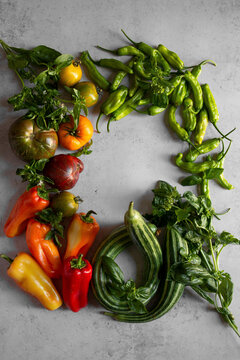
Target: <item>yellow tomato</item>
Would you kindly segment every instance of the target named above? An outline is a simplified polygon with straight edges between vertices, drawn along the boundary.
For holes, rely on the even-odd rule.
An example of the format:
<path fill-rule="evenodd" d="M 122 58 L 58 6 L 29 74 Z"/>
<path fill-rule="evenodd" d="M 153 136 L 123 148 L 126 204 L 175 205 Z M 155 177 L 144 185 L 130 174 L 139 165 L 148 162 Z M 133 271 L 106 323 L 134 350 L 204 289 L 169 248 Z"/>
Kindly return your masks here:
<path fill-rule="evenodd" d="M 60 71 L 60 82 L 63 86 L 67 86 L 69 87 L 73 86 L 79 82 L 82 76 L 82 70 L 80 66 L 78 61 L 74 60 L 70 65 L 64 68 Z"/>

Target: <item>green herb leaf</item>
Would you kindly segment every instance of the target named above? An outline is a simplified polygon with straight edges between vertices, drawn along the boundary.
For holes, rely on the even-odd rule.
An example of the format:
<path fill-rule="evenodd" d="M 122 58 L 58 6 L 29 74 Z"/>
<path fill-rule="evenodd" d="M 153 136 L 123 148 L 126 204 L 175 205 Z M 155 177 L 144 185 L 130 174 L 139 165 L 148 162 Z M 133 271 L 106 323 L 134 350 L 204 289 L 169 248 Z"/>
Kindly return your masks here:
<path fill-rule="evenodd" d="M 116 262 L 111 258 L 107 256 L 102 256 L 101 260 L 103 269 L 104 271 L 112 281 L 117 283 L 120 284 L 124 284 L 124 276 L 122 271 Z"/>
<path fill-rule="evenodd" d="M 224 306 L 227 307 L 231 304 L 232 300 L 233 292 L 233 284 L 232 282 L 229 274 L 225 274 L 219 286 L 218 291 L 221 295 L 224 300 Z"/>

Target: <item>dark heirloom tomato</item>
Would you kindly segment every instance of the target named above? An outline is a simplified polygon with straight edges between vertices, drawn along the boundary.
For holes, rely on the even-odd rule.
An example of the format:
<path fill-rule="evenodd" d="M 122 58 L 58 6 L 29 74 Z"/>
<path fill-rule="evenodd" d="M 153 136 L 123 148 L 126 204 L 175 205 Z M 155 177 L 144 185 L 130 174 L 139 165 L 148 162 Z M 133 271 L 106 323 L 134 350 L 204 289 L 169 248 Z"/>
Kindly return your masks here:
<path fill-rule="evenodd" d="M 29 119 L 24 117 L 20 117 L 10 126 L 8 135 L 10 145 L 14 153 L 22 160 L 26 162 L 33 160 L 37 160 L 45 158 L 51 158 L 55 153 L 56 149 L 58 145 L 58 137 L 56 131 L 52 129 L 48 130 L 42 130 L 38 128 L 33 119 Z"/>
<path fill-rule="evenodd" d="M 78 181 L 79 175 L 83 170 L 84 166 L 81 160 L 74 156 L 64 154 L 60 154 L 51 158 L 47 163 L 44 168 L 44 175 L 48 177 L 54 181 L 54 186 L 60 190 L 67 190 L 73 188 L 77 181 Z"/>
<path fill-rule="evenodd" d="M 81 96 L 83 96 L 86 102 L 86 106 L 89 107 L 90 107 L 96 104 L 99 98 L 99 96 L 96 87 L 92 82 L 88 81 L 83 81 L 78 83 L 73 87 L 75 88 L 80 92 Z"/>

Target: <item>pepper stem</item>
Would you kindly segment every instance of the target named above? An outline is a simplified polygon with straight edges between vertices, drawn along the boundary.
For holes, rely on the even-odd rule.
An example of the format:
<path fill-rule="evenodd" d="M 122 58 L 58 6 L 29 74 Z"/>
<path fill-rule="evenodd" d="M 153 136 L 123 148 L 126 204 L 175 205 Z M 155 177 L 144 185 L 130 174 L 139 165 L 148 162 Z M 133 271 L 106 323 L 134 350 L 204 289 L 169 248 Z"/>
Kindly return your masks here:
<path fill-rule="evenodd" d="M 103 114 L 104 113 L 100 112 L 96 122 L 96 129 L 99 134 L 100 132 L 98 126 L 100 120 Z"/>
<path fill-rule="evenodd" d="M 212 123 L 215 128 L 223 138 L 227 139 L 229 141 L 233 141 L 230 139 L 220 131 L 216 124 L 217 123 Z"/>
<path fill-rule="evenodd" d="M 94 219 L 93 221 L 93 217 L 92 219 L 90 215 L 93 214 L 97 215 L 96 214 L 96 212 L 92 210 L 91 210 L 87 212 L 86 215 L 81 214 L 80 216 L 83 222 L 84 221 L 86 223 L 93 223 Z"/>
<path fill-rule="evenodd" d="M 136 42 L 135 42 L 125 33 L 123 29 L 121 29 L 121 30 L 124 35 L 132 44 L 136 45 Z"/>
<path fill-rule="evenodd" d="M 102 49 L 101 50 L 115 54 L 116 54 L 116 51 L 104 48 L 98 45 L 96 46 L 98 49 Z"/>
<path fill-rule="evenodd" d="M 12 259 L 6 255 L 4 254 L 0 254 L 0 258 L 2 258 L 6 260 L 11 264 L 13 261 L 13 259 Z"/>
<path fill-rule="evenodd" d="M 70 261 L 71 268 L 74 269 L 84 269 L 82 268 L 86 267 L 86 263 L 83 259 L 83 254 L 80 254 L 78 258 L 75 258 Z"/>

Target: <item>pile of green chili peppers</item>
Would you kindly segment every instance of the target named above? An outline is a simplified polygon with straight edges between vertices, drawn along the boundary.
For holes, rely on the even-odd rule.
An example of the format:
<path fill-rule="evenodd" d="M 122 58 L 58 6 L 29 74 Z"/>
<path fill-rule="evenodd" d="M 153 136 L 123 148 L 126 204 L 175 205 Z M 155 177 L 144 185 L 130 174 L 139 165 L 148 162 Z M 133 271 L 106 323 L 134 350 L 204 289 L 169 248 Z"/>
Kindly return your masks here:
<path fill-rule="evenodd" d="M 227 134 L 223 134 L 216 125 L 219 119 L 219 114 L 215 100 L 208 84 L 200 84 L 198 80 L 203 65 L 209 63 L 216 66 L 215 62 L 208 60 L 204 60 L 200 64 L 186 67 L 181 59 L 177 54 L 161 44 L 155 48 L 143 42 L 136 43 L 122 30 L 125 36 L 131 44 L 112 50 L 97 46 L 100 49 L 120 57 L 125 56 L 129 57 L 126 63 L 114 58 L 104 58 L 96 61 L 92 59 L 88 51 L 82 52 L 80 59 L 90 78 L 97 86 L 108 93 L 107 98 L 101 103 L 99 115 L 96 124 L 96 128 L 99 133 L 99 119 L 104 115 L 108 117 L 107 128 L 109 132 L 110 122 L 119 120 L 134 111 L 151 116 L 155 116 L 166 110 L 168 111 L 168 125 L 178 138 L 188 143 L 189 148 L 186 154 L 180 153 L 175 158 L 176 165 L 181 169 L 191 174 L 181 181 L 182 186 L 198 185 L 199 193 L 210 198 L 209 187 L 209 180 L 215 180 L 224 188 L 230 190 L 234 187 L 226 180 L 223 174 L 224 160 L 229 149 L 232 141 L 228 136 L 234 129 Z M 213 125 L 219 134 L 216 138 L 204 140 L 209 122 Z M 111 83 L 99 72 L 97 67 L 110 68 L 114 73 L 114 77 Z M 176 114 L 179 107 L 182 118 L 181 124 L 177 121 Z M 221 150 L 213 157 L 209 153 L 221 146 Z M 207 156 L 200 162 L 195 162 L 200 155 Z M 228 145 L 225 151 L 224 141 L 228 141 Z"/>

